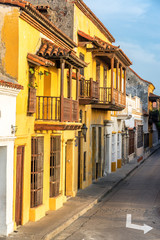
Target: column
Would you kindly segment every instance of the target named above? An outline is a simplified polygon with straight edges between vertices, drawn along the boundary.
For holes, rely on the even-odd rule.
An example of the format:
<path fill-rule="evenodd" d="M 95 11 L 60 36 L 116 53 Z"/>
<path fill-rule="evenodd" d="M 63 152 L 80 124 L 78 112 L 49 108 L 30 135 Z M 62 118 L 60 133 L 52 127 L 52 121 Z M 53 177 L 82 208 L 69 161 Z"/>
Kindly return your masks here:
<path fill-rule="evenodd" d="M 71 64 L 69 67 L 69 97 L 71 100 L 72 96 L 72 72 L 73 68 Z"/>
<path fill-rule="evenodd" d="M 117 60 L 116 67 L 116 88 L 118 92 L 119 88 L 118 79 L 119 72 L 118 69 L 119 71 L 119 62 Z"/>
<path fill-rule="evenodd" d="M 105 122 L 104 120 L 104 137 L 105 135 L 104 144 L 105 144 L 104 149 L 104 176 L 108 174 L 106 173 L 111 173 L 111 169 L 112 153 L 112 127 L 113 121 L 106 120 Z"/>
<path fill-rule="evenodd" d="M 122 64 L 120 67 L 120 90 L 122 93 Z"/>
<path fill-rule="evenodd" d="M 63 60 L 60 61 L 61 75 L 61 90 L 60 94 L 61 102 L 61 122 L 63 122 L 63 121 L 64 117 L 63 119 L 64 113 L 63 107 L 64 103 L 64 75 L 65 61 Z"/>
<path fill-rule="evenodd" d="M 114 75 L 114 56 L 111 60 L 111 99 L 112 97 L 111 102 L 113 102 L 113 91 L 114 81 L 114 77 L 113 79 Z"/>

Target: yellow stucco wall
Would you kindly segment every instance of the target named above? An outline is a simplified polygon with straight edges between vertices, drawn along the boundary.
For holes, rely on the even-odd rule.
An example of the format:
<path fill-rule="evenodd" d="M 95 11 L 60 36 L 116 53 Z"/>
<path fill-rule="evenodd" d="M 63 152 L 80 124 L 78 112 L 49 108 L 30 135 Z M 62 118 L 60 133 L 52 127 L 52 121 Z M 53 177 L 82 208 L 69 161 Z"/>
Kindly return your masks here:
<path fill-rule="evenodd" d="M 0 50 L 5 52 L 1 52 L 2 56 L 2 60 L 3 72 L 2 73 L 9 75 L 14 78 L 17 79 L 18 77 L 18 46 L 19 42 L 18 35 L 18 30 L 19 24 L 18 19 L 19 13 L 18 8 L 13 8 L 9 7 L 5 6 L 7 7 L 0 7 L 1 22 L 0 26 L 3 23 L 1 34 L 1 40 L 3 45 L 4 43 L 4 50 Z"/>

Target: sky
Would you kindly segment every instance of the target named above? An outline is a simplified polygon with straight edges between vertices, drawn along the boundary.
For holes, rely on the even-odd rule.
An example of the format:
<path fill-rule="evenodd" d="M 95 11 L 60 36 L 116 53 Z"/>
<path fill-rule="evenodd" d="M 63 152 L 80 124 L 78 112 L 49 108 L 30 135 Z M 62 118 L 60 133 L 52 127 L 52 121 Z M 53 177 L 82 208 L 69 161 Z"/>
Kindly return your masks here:
<path fill-rule="evenodd" d="M 119 45 L 132 62 L 133 65 L 131 67 L 137 74 L 145 80 L 153 83 L 156 89 L 155 89 L 154 93 L 160 95 L 160 0 L 95 0 L 83 0 L 88 6 L 96 15 L 100 19 L 116 40 L 113 44 L 118 46 Z"/>

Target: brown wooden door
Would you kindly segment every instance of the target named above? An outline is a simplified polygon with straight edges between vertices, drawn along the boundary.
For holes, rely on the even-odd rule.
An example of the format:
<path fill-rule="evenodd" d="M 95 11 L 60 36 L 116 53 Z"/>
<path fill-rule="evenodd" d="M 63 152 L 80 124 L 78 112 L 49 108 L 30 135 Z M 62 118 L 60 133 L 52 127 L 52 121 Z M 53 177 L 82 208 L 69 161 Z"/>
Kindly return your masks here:
<path fill-rule="evenodd" d="M 16 176 L 16 200 L 15 217 L 15 221 L 17 225 L 21 225 L 22 215 L 22 201 L 23 185 L 23 169 L 24 153 L 24 146 L 19 146 L 17 149 L 17 159 Z"/>

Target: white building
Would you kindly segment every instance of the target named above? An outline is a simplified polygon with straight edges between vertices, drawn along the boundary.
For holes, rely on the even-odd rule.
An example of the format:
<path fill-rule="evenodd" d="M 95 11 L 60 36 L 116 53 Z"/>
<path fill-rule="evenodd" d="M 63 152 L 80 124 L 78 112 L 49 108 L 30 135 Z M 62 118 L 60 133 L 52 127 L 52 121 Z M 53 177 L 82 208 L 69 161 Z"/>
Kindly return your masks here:
<path fill-rule="evenodd" d="M 105 121 L 105 144 L 107 151 L 105 151 L 105 159 L 107 159 L 107 162 L 105 170 L 105 174 L 110 173 L 116 171 L 117 168 L 121 168 L 121 166 L 127 162 L 132 160 L 136 156 L 140 160 L 143 155 L 143 117 L 142 106 L 140 98 L 136 97 L 132 98 L 131 95 L 126 96 L 126 107 L 123 111 L 117 112 L 111 112 L 111 121 Z"/>
<path fill-rule="evenodd" d="M 22 87 L 17 82 L 13 80 L 9 80 L 4 77 L 0 76 L 0 184 L 0 236 L 6 236 L 13 231 L 13 221 L 12 217 L 13 211 L 13 168 L 14 146 L 15 132 L 16 128 L 15 124 L 16 116 L 16 98 L 19 92 Z"/>

